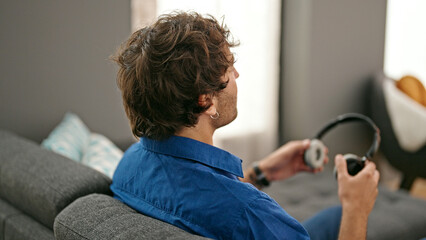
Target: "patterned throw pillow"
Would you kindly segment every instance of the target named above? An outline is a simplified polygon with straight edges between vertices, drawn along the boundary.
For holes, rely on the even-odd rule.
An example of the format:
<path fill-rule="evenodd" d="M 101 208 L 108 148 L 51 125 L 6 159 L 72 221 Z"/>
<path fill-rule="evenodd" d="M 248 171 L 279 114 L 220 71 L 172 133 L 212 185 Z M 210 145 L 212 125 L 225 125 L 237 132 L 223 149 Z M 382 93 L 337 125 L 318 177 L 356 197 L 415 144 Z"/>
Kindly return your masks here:
<path fill-rule="evenodd" d="M 123 155 L 123 152 L 117 147 L 106 137 L 100 134 L 92 133 L 90 136 L 90 140 L 88 145 L 85 151 L 81 162 L 86 165 L 91 167 L 99 171 L 112 178 L 114 172 L 117 166 Z"/>
<path fill-rule="evenodd" d="M 48 149 L 65 156 L 69 158 L 79 162 L 83 155 L 85 148 L 89 142 L 90 132 L 86 125 L 82 121 L 77 115 L 67 112 L 64 118 L 58 126 L 49 134 L 48 138 L 44 140 L 41 144 L 44 148 Z"/>

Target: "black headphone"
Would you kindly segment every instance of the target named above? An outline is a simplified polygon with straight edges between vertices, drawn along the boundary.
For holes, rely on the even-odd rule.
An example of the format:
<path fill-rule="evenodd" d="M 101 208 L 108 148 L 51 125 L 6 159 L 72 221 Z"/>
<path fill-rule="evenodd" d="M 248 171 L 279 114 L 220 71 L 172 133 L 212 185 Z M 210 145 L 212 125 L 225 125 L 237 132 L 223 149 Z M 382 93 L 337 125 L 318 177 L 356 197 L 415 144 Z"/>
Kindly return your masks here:
<path fill-rule="evenodd" d="M 348 171 L 350 175 L 355 175 L 363 169 L 366 160 L 371 160 L 374 155 L 377 151 L 379 147 L 380 143 L 380 130 L 371 119 L 361 114 L 353 113 L 348 113 L 339 116 L 335 119 L 331 121 L 321 129 L 311 141 L 310 147 L 305 151 L 304 156 L 305 163 L 309 166 L 314 169 L 322 167 L 324 165 L 325 153 L 325 146 L 320 139 L 330 130 L 340 124 L 349 122 L 360 121 L 366 123 L 374 132 L 374 137 L 372 145 L 366 153 L 362 158 L 354 154 L 346 154 L 343 156 L 347 162 Z M 335 170 L 335 176 L 336 174 L 336 168 Z"/>

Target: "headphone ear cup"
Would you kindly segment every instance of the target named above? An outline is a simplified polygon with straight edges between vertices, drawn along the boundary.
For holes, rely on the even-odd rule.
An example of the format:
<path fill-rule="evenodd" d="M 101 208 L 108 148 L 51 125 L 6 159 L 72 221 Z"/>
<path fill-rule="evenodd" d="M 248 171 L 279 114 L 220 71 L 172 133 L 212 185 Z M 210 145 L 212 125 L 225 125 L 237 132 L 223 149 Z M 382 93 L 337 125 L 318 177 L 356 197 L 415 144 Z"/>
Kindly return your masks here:
<path fill-rule="evenodd" d="M 310 147 L 305 151 L 304 156 L 304 160 L 307 165 L 313 169 L 321 168 L 324 164 L 325 156 L 325 146 L 321 141 L 317 139 L 313 139 L 310 143 Z"/>
<path fill-rule="evenodd" d="M 365 164 L 365 160 L 354 154 L 352 154 L 348 153 L 350 154 L 346 154 L 342 157 L 346 160 L 347 166 L 347 170 L 349 174 L 349 175 L 354 176 L 364 168 Z M 334 174 L 337 179 L 337 169 L 335 166 L 334 170 Z"/>
<path fill-rule="evenodd" d="M 342 157 L 344 157 L 347 163 L 348 173 L 353 176 L 355 175 L 363 169 L 365 165 L 365 161 L 363 160 L 358 156 L 354 154 L 346 154 Z"/>

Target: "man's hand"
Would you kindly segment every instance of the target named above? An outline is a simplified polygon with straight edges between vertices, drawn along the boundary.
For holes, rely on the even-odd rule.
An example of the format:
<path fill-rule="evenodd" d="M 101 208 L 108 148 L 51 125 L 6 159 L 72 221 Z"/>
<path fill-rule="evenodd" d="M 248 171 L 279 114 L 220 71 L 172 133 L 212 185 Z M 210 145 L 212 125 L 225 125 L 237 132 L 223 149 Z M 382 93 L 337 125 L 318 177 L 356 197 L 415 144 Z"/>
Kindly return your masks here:
<path fill-rule="evenodd" d="M 259 162 L 259 167 L 269 181 L 283 180 L 290 177 L 299 172 L 304 171 L 316 173 L 322 171 L 323 167 L 317 169 L 313 169 L 306 165 L 304 161 L 304 152 L 309 148 L 311 140 L 307 139 L 302 141 L 293 141 L 289 142 L 278 149 L 271 154 L 267 157 Z M 326 149 L 326 158 L 324 162 L 325 164 L 328 163 L 329 159 L 327 155 L 329 149 Z"/>
<path fill-rule="evenodd" d="M 367 217 L 373 208 L 378 192 L 378 188 L 377 188 L 380 175 L 376 168 L 375 163 L 367 161 L 364 169 L 354 176 L 349 175 L 347 171 L 347 165 L 342 155 L 337 155 L 335 159 L 336 166 L 338 174 L 338 183 L 339 187 L 338 192 L 339 197 L 342 204 L 342 209 L 346 209 L 351 211 L 355 211 Z"/>
<path fill-rule="evenodd" d="M 337 155 L 335 160 L 338 176 L 338 193 L 342 206 L 342 218 L 339 236 L 339 239 L 365 239 L 366 235 L 367 224 L 368 216 L 372 210 L 378 193 L 378 188 L 377 188 L 380 175 L 376 168 L 375 164 L 372 162 L 367 162 L 364 168 L 357 175 L 353 176 L 349 175 L 346 162 L 342 155 Z"/>

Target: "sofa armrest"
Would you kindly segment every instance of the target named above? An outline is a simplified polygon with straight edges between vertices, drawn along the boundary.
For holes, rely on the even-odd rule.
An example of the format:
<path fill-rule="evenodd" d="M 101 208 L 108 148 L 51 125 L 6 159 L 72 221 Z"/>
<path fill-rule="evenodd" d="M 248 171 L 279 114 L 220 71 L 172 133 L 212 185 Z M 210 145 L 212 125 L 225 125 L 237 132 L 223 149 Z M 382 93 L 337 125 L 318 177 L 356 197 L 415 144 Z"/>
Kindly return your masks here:
<path fill-rule="evenodd" d="M 59 212 L 73 201 L 78 198 L 95 192 L 100 193 L 111 194 L 109 187 L 111 179 L 97 171 L 48 150 L 41 148 L 38 144 L 9 132 L 0 130 L 0 197 L 13 205 L 13 206 L 37 220 L 50 229 L 53 228 L 54 219 Z"/>

